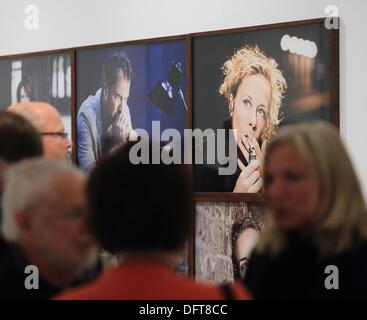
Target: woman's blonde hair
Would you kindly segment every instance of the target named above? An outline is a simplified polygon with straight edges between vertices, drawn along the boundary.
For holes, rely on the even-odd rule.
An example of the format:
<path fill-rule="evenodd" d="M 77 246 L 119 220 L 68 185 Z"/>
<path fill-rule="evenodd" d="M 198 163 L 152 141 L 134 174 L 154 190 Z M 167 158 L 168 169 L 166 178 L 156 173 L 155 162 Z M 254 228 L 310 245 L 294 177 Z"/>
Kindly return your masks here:
<path fill-rule="evenodd" d="M 279 132 L 269 144 L 267 149 L 264 163 L 265 181 L 266 187 L 266 172 L 270 155 L 277 147 L 287 144 L 294 146 L 305 162 L 318 178 L 320 197 L 321 201 L 318 214 L 315 219 L 313 226 L 306 235 L 312 240 L 321 256 L 326 256 L 340 253 L 352 248 L 355 239 L 367 239 L 367 210 L 358 180 L 349 156 L 340 139 L 336 128 L 325 122 L 317 122 L 292 125 L 281 128 Z M 285 234 L 280 228 L 273 216 L 269 207 L 265 221 L 264 232 L 257 247 L 260 252 L 268 251 L 272 254 L 278 254 L 287 244 Z"/>
<path fill-rule="evenodd" d="M 227 60 L 222 67 L 224 79 L 219 89 L 219 93 L 227 98 L 229 103 L 231 96 L 235 97 L 242 80 L 249 76 L 259 74 L 263 76 L 269 81 L 271 88 L 271 102 L 269 108 L 269 115 L 266 121 L 266 124 L 261 134 L 261 138 L 265 140 L 269 139 L 273 134 L 275 129 L 279 123 L 279 111 L 287 85 L 286 81 L 278 67 L 277 62 L 272 58 L 267 57 L 257 46 L 253 47 L 247 46 L 241 48 L 234 53 L 234 55 Z"/>

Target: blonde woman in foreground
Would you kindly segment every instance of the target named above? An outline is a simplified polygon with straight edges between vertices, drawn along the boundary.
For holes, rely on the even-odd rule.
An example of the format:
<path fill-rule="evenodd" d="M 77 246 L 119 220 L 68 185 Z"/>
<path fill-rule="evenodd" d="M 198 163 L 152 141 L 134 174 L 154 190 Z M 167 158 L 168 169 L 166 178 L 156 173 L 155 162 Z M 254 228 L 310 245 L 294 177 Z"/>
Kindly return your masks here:
<path fill-rule="evenodd" d="M 325 123 L 315 122 L 284 127 L 268 146 L 264 163 L 265 188 L 268 204 L 268 210 L 265 222 L 265 229 L 258 245 L 250 259 L 245 279 L 245 283 L 255 299 L 318 299 L 363 298 L 367 297 L 367 211 L 358 180 L 348 155 L 335 128 Z"/>

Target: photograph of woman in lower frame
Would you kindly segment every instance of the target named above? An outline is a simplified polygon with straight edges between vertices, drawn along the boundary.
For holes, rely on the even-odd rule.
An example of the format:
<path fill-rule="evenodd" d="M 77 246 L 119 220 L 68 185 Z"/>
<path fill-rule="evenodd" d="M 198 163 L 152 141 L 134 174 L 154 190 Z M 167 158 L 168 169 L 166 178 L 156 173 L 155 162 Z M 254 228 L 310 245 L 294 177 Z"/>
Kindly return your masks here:
<path fill-rule="evenodd" d="M 246 273 L 249 258 L 260 237 L 264 227 L 263 221 L 264 217 L 262 204 L 258 202 L 205 202 L 197 201 L 196 206 L 195 235 L 195 275 L 196 279 L 218 283 L 225 283 L 234 281 L 243 278 Z"/>
<path fill-rule="evenodd" d="M 263 213 L 261 207 L 255 203 L 247 203 L 247 210 L 238 211 L 238 213 L 232 226 L 232 253 L 233 275 L 234 279 L 243 279 L 246 273 L 250 256 L 259 239 L 264 226 L 263 223 Z"/>
<path fill-rule="evenodd" d="M 330 52 L 331 32 L 325 28 L 323 23 L 314 23 L 291 26 L 261 28 L 261 30 L 240 31 L 194 37 L 193 46 L 193 128 L 203 130 L 212 129 L 211 137 L 204 134 L 202 139 L 196 139 L 194 153 L 203 153 L 203 163 L 195 162 L 195 192 L 218 192 L 257 193 L 263 191 L 263 179 L 261 166 L 267 141 L 275 134 L 279 126 L 290 123 L 317 120 L 331 121 L 331 56 Z M 237 166 L 235 173 L 228 175 L 220 175 L 218 169 L 228 166 L 228 157 Z M 216 157 L 214 162 L 206 157 L 209 141 L 216 138 Z M 223 129 L 226 135 L 224 147 L 218 144 L 220 140 L 218 129 Z M 232 138 L 235 151 L 230 150 Z M 225 149 L 219 153 L 218 148 Z"/>

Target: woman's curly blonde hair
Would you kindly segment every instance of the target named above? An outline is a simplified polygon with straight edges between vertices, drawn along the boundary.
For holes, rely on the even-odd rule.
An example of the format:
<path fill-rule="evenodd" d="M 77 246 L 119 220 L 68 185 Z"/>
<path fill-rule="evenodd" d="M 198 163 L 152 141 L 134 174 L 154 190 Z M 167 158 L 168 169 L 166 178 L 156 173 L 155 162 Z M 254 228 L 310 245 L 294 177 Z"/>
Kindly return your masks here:
<path fill-rule="evenodd" d="M 246 46 L 239 49 L 223 64 L 222 68 L 224 79 L 219 89 L 219 93 L 224 96 L 230 101 L 232 95 L 234 98 L 243 79 L 249 76 L 259 74 L 263 75 L 270 83 L 271 87 L 271 102 L 269 108 L 269 115 L 266 121 L 266 124 L 261 134 L 262 140 L 268 140 L 273 134 L 280 121 L 279 118 L 279 111 L 287 85 L 286 81 L 278 67 L 278 63 L 272 58 L 267 57 L 257 46 L 254 47 Z"/>

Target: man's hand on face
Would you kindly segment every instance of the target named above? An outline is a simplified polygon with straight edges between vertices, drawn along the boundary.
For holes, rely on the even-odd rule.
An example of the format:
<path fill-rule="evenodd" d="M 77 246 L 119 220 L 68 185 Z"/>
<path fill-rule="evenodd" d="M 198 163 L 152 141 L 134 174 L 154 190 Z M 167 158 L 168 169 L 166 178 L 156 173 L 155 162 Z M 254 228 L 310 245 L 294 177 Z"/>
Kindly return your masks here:
<path fill-rule="evenodd" d="M 123 109 L 118 115 L 112 127 L 112 134 L 120 141 L 124 143 L 128 140 L 130 133 L 132 130 L 131 118 L 128 109 Z"/>

